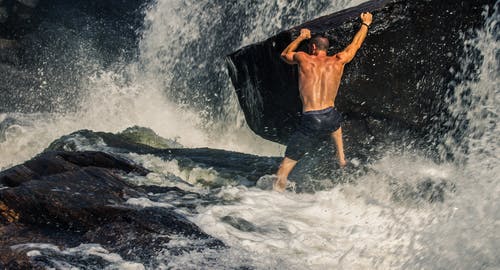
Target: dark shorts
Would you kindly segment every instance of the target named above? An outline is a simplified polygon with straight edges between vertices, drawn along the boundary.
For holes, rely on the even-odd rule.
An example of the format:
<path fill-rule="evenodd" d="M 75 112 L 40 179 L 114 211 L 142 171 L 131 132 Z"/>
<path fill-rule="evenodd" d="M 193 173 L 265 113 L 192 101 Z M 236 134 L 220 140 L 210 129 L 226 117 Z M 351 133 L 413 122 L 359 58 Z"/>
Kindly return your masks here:
<path fill-rule="evenodd" d="M 331 107 L 325 109 L 316 111 L 309 111 L 302 114 L 300 126 L 290 138 L 286 149 L 285 156 L 296 161 L 303 157 L 314 146 L 319 142 L 329 138 L 330 134 L 340 128 L 343 119 L 341 114 Z"/>

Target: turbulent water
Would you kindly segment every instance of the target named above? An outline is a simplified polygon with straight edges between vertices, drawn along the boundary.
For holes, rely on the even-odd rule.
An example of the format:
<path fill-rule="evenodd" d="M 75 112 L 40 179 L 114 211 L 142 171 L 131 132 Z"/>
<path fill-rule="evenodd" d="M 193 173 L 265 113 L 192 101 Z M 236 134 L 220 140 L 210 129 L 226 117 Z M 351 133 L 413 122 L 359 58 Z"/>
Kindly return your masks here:
<path fill-rule="evenodd" d="M 188 182 L 195 178 L 184 174 L 175 160 L 167 162 L 153 156 L 132 154 L 127 156 L 155 172 L 144 178 L 129 179 L 134 183 L 143 184 L 178 185 L 182 188 L 212 195 L 225 202 L 200 206 L 195 210 L 178 209 L 209 234 L 222 240 L 232 248 L 219 252 L 211 250 L 172 255 L 166 249 L 155 258 L 164 269 L 195 269 L 202 263 L 214 269 L 231 269 L 249 265 L 257 269 L 500 269 L 500 166 L 499 109 L 500 105 L 498 13 L 497 9 L 484 11 L 484 25 L 471 40 L 464 40 L 465 52 L 461 60 L 464 71 L 474 65 L 474 74 L 457 71 L 453 94 L 449 99 L 445 122 L 450 130 L 441 144 L 442 158 L 437 161 L 424 156 L 425 150 L 393 146 L 378 160 L 369 165 L 369 171 L 351 184 L 346 184 L 312 194 L 283 193 L 279 194 L 252 187 L 228 186 L 211 190 L 170 181 L 166 175 L 176 175 Z M 59 136 L 81 129 L 117 132 L 134 125 L 149 127 L 165 138 L 171 138 L 188 147 L 206 146 L 265 155 L 281 155 L 283 147 L 258 138 L 247 128 L 226 74 L 222 56 L 241 46 L 260 40 L 280 30 L 321 15 L 358 4 L 363 1 L 279 1 L 272 3 L 257 1 L 219 5 L 210 1 L 188 1 L 166 0 L 157 2 L 147 8 L 138 61 L 113 69 L 96 69 L 95 75 L 80 81 L 81 89 L 85 93 L 78 110 L 65 113 L 27 114 L 0 114 L 0 168 L 6 168 L 31 158 Z M 110 268 L 143 269 L 147 264 L 136 262 L 127 262 L 97 245 L 87 244 L 65 251 L 53 246 L 34 243 L 38 251 L 31 251 L 30 256 L 53 252 L 78 257 L 96 255 L 110 262 Z M 428 199 L 412 195 L 418 184 L 430 180 L 441 183 L 446 190 L 444 202 L 430 203 Z M 146 206 L 171 206 L 144 199 L 133 199 L 127 203 Z M 209 178 L 213 172 L 199 168 L 196 173 Z M 81 142 L 80 149 L 99 149 L 99 145 L 89 145 Z M 71 269 L 71 262 L 59 261 L 61 268 Z M 229 21 L 240 18 L 234 25 Z"/>

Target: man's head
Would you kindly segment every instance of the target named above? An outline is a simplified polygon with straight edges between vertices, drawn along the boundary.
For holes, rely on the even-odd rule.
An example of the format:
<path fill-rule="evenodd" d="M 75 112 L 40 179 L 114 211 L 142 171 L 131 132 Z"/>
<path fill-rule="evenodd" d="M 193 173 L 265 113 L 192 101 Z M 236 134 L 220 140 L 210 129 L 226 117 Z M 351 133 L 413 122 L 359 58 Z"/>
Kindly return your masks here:
<path fill-rule="evenodd" d="M 327 52 L 327 51 L 329 47 L 329 40 L 325 37 L 320 35 L 316 35 L 311 38 L 309 42 L 309 50 L 310 54 L 315 55 L 319 52 L 317 51 L 322 51 Z"/>

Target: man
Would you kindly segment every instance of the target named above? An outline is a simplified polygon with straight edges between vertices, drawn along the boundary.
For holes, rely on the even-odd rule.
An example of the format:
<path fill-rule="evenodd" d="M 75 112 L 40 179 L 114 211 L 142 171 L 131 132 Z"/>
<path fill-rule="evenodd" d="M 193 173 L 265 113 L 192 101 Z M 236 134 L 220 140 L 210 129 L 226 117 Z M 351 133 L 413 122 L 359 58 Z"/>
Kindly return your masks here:
<path fill-rule="evenodd" d="M 327 38 L 319 36 L 311 39 L 311 32 L 307 29 L 302 29 L 298 38 L 288 45 L 281 54 L 282 60 L 289 64 L 299 64 L 299 91 L 303 106 L 303 112 L 299 128 L 291 137 L 286 150 L 284 158 L 277 173 L 277 179 L 273 186 L 274 190 L 281 192 L 285 191 L 288 175 L 299 160 L 313 144 L 326 135 L 332 138 L 336 147 L 340 167 L 346 166 L 343 148 L 341 123 L 343 118 L 334 108 L 336 97 L 345 65 L 351 61 L 362 44 L 367 35 L 369 27 L 372 22 L 372 14 L 368 12 L 360 15 L 362 22 L 360 29 L 351 43 L 342 51 L 330 57 L 326 54 L 330 43 Z M 301 42 L 310 38 L 309 47 L 310 54 L 302 52 L 295 52 Z"/>

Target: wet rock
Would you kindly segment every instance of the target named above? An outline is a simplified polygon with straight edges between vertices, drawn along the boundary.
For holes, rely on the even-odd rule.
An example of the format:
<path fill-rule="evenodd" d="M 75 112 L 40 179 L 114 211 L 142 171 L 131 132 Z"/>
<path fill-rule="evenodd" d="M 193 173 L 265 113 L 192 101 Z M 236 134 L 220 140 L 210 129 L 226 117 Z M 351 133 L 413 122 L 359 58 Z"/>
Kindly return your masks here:
<path fill-rule="evenodd" d="M 241 231 L 248 232 L 255 232 L 262 231 L 256 226 L 250 222 L 244 219 L 239 217 L 229 216 L 225 216 L 220 219 L 221 221 L 226 223 Z"/>
<path fill-rule="evenodd" d="M 26 6 L 31 8 L 35 8 L 38 5 L 39 1 L 40 0 L 18 0 L 16 1 Z"/>
<path fill-rule="evenodd" d="M 6 267 L 1 269 L 46 269 L 48 268 L 39 265 L 28 256 L 27 257 L 27 251 L 12 248 L 21 243 L 51 243 L 56 246 L 77 246 L 83 239 L 77 234 L 62 230 L 47 228 L 39 228 L 18 223 L 11 223 L 7 225 L 0 225 L 0 267 L 2 263 Z"/>
<path fill-rule="evenodd" d="M 125 136 L 119 136 L 112 133 L 100 132 L 94 132 L 90 130 L 80 130 L 64 136 L 54 141 L 47 147 L 46 151 L 77 151 L 82 147 L 88 147 L 99 148 L 101 145 L 104 151 L 106 147 L 113 148 L 114 152 L 120 153 L 123 152 L 132 152 L 142 154 L 150 153 L 156 151 L 157 149 L 145 144 L 143 144 Z"/>
<path fill-rule="evenodd" d="M 178 141 L 163 138 L 157 135 L 152 129 L 138 126 L 134 126 L 126 129 L 117 134 L 127 140 L 138 143 L 144 144 L 156 148 L 164 149 L 165 148 L 183 148 L 183 146 L 177 142 Z"/>
<path fill-rule="evenodd" d="M 30 249 L 10 249 L 14 245 L 20 245 L 28 243 L 48 243 L 65 248 L 87 243 L 99 244 L 108 251 L 117 253 L 125 259 L 136 261 L 148 260 L 167 245 L 173 237 L 183 237 L 196 240 L 204 244 L 183 246 L 174 252 L 195 250 L 206 248 L 221 248 L 225 244 L 206 234 L 172 208 L 142 207 L 127 204 L 128 199 L 146 197 L 150 189 L 133 186 L 123 179 L 125 174 L 147 175 L 147 170 L 124 159 L 100 152 L 62 152 L 48 151 L 25 163 L 0 172 L 0 218 L 0 254 L 0 263 L 24 270 L 36 267 L 46 268 L 51 266 L 50 260 L 45 260 L 43 256 L 35 256 L 27 259 L 25 255 Z M 181 194 L 180 190 L 168 189 Z M 156 187 L 155 191 L 166 191 Z"/>
<path fill-rule="evenodd" d="M 346 66 L 336 103 L 337 108 L 343 113 L 349 123 L 371 118 L 367 121 L 373 123 L 373 119 L 380 121 L 384 128 L 380 128 L 378 122 L 374 127 L 367 125 L 365 131 L 361 130 L 363 137 L 372 136 L 383 139 L 389 129 L 411 130 L 420 136 L 437 120 L 433 118 L 441 109 L 449 83 L 453 76 L 449 69 L 458 70 L 463 47 L 462 35 L 471 36 L 469 30 L 480 26 L 483 20 L 482 15 L 484 5 L 493 6 L 492 1 L 487 0 L 475 1 L 428 1 L 380 0 L 366 2 L 358 6 L 316 19 L 280 33 L 262 42 L 245 47 L 229 55 L 227 59 L 230 75 L 248 124 L 252 130 L 264 138 L 278 142 L 284 143 L 298 124 L 301 102 L 299 97 L 297 81 L 297 67 L 288 65 L 281 61 L 279 56 L 281 52 L 291 41 L 297 37 L 301 28 L 310 28 L 313 34 L 320 33 L 326 35 L 330 41 L 329 55 L 340 51 L 348 45 L 360 27 L 359 14 L 365 11 L 373 11 L 374 21 L 366 41 L 352 62 Z M 298 48 L 303 52 L 306 48 L 306 41 Z"/>
<path fill-rule="evenodd" d="M 220 177 L 227 179 L 239 179 L 252 181 L 249 184 L 253 186 L 260 177 L 267 174 L 272 174 L 277 171 L 281 158 L 273 157 L 264 157 L 241 153 L 216 149 L 202 148 L 196 149 L 170 149 L 157 152 L 158 155 L 166 159 L 176 159 L 181 167 L 188 168 L 200 167 L 203 168 L 211 168 L 217 172 Z"/>
<path fill-rule="evenodd" d="M 35 179 L 39 179 L 45 177 L 58 176 L 63 173 L 71 173 L 81 171 L 87 167 L 120 170 L 128 173 L 135 172 L 143 175 L 147 173 L 147 170 L 122 159 L 100 152 L 83 152 L 79 153 L 67 152 L 46 152 L 21 165 L 16 166 L 10 169 L 0 172 L 0 185 L 8 187 L 18 187 L 23 183 Z"/>
<path fill-rule="evenodd" d="M 405 203 L 409 203 L 417 205 L 421 202 L 436 203 L 440 202 L 444 202 L 447 194 L 453 193 L 457 190 L 455 184 L 449 181 L 440 179 L 432 179 L 428 178 L 426 179 L 422 179 L 413 185 L 408 183 L 400 183 L 396 181 L 391 182 L 392 195 L 392 199 L 397 202 Z"/>
<path fill-rule="evenodd" d="M 273 157 L 264 157 L 230 151 L 206 148 L 200 148 L 192 149 L 184 148 L 158 149 L 142 143 L 138 143 L 120 134 L 116 134 L 101 132 L 95 132 L 88 130 L 82 130 L 62 137 L 52 143 L 48 148 L 49 150 L 66 151 L 77 151 L 80 146 L 91 146 L 104 149 L 111 149 L 115 152 L 147 154 L 152 154 L 167 160 L 176 160 L 181 169 L 188 173 L 199 168 L 213 171 L 215 173 L 210 177 L 217 178 L 222 181 L 218 185 L 230 184 L 223 181 L 239 181 L 243 183 L 247 181 L 249 185 L 255 185 L 255 182 L 263 175 L 276 173 L 281 158 Z M 215 183 L 210 179 L 203 179 L 204 176 L 200 176 L 199 181 L 211 186 Z"/>

